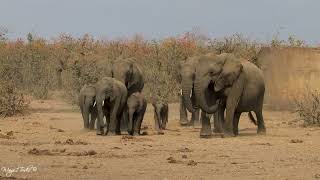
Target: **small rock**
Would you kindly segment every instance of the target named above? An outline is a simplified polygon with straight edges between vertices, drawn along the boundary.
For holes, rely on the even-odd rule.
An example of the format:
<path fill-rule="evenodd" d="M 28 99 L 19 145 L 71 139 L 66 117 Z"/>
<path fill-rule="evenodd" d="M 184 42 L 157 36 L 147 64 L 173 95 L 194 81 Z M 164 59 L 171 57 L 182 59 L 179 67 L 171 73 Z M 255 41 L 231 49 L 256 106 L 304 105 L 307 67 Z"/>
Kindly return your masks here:
<path fill-rule="evenodd" d="M 71 145 L 75 144 L 73 143 L 75 142 L 71 139 L 67 139 L 65 143 Z"/>
<path fill-rule="evenodd" d="M 182 155 L 182 158 L 186 159 L 187 157 L 187 155 Z"/>
<path fill-rule="evenodd" d="M 77 168 L 77 165 L 72 165 L 71 168 Z"/>
<path fill-rule="evenodd" d="M 191 152 L 193 151 L 186 147 L 184 148 L 179 149 L 176 151 L 183 152 Z"/>
<path fill-rule="evenodd" d="M 169 164 L 170 163 L 178 163 L 178 161 L 172 157 L 168 157 L 170 158 L 167 158 Z"/>
<path fill-rule="evenodd" d="M 88 153 L 88 155 L 93 155 L 97 154 L 97 152 L 93 150 L 89 150 Z"/>
<path fill-rule="evenodd" d="M 55 144 L 62 144 L 61 141 L 55 141 Z"/>
<path fill-rule="evenodd" d="M 291 138 L 290 143 L 302 143 L 304 141 L 300 139 L 292 139 Z"/>
<path fill-rule="evenodd" d="M 57 129 L 57 132 L 65 132 L 65 131 L 61 129 Z"/>
<path fill-rule="evenodd" d="M 8 132 L 7 133 L 8 136 L 13 136 L 13 131 L 10 131 Z"/>
<path fill-rule="evenodd" d="M 186 164 L 189 166 L 196 166 L 198 163 L 193 160 L 191 160 Z"/>
<path fill-rule="evenodd" d="M 320 174 L 316 174 L 313 176 L 317 179 L 320 179 Z"/>
<path fill-rule="evenodd" d="M 86 165 L 82 167 L 84 168 L 82 169 L 88 169 L 88 166 Z"/>
<path fill-rule="evenodd" d="M 120 147 L 116 147 L 116 146 L 111 149 L 122 149 Z"/>
<path fill-rule="evenodd" d="M 143 135 L 148 135 L 148 132 L 146 131 L 144 131 L 140 134 Z"/>

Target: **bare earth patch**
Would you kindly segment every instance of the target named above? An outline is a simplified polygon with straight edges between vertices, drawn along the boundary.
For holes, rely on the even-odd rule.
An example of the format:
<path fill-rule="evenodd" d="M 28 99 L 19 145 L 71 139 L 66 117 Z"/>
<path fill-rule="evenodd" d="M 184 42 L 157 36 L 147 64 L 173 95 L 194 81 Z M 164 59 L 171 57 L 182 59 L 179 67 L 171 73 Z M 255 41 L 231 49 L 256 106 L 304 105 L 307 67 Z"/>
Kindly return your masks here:
<path fill-rule="evenodd" d="M 209 139 L 200 139 L 199 134 L 200 128 L 182 127 L 178 124 L 179 114 L 178 104 L 170 104 L 170 109 L 168 129 L 163 131 L 164 135 L 158 135 L 153 127 L 153 113 L 152 106 L 148 106 L 143 125 L 144 136 L 129 136 L 125 134 L 118 136 L 96 136 L 95 131 L 83 132 L 81 115 L 77 108 L 73 107 L 62 101 L 47 100 L 45 101 L 32 101 L 32 113 L 25 116 L 0 119 L 0 168 L 8 168 L 27 167 L 31 165 L 38 168 L 36 172 L 13 172 L 11 177 L 6 177 L 5 173 L 0 169 L 0 179 L 147 179 L 264 179 L 320 179 L 320 174 L 320 128 L 302 128 L 295 114 L 285 111 L 278 111 L 264 110 L 264 116 L 267 129 L 267 135 L 256 135 L 256 128 L 247 118 L 245 114 L 240 118 L 240 135 L 235 138 L 222 138 L 215 136 Z"/>

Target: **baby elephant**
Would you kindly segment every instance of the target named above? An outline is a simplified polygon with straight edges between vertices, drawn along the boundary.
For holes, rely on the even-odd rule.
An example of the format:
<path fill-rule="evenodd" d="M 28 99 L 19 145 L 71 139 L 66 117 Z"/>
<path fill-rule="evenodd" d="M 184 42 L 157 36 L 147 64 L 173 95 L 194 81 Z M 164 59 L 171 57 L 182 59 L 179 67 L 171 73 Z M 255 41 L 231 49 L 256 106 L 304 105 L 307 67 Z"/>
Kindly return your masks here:
<path fill-rule="evenodd" d="M 166 102 L 156 101 L 157 102 L 153 102 L 152 104 L 154 108 L 154 112 L 155 128 L 158 133 L 162 133 L 163 132 L 161 131 L 166 129 L 166 125 L 168 122 L 168 104 Z"/>
<path fill-rule="evenodd" d="M 93 130 L 95 125 L 95 122 L 97 118 L 97 108 L 95 104 L 95 100 L 96 92 L 95 87 L 92 85 L 84 85 L 80 91 L 79 98 L 79 104 L 83 119 L 84 125 L 84 129 L 89 129 Z"/>
<path fill-rule="evenodd" d="M 128 133 L 131 135 L 140 135 L 140 132 L 141 126 L 145 112 L 147 107 L 147 103 L 143 95 L 139 92 L 135 92 L 128 97 L 127 102 L 127 110 L 129 123 L 128 124 Z"/>

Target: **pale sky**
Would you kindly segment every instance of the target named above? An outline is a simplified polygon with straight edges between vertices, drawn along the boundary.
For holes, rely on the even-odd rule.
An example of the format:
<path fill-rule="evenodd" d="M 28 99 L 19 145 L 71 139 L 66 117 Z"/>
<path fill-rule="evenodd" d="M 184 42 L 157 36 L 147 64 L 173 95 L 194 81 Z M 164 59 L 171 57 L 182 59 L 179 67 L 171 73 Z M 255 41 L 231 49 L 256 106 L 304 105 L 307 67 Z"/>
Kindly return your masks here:
<path fill-rule="evenodd" d="M 47 38 L 57 37 L 62 32 L 71 34 L 78 37 L 87 32 L 97 38 L 111 38 L 130 37 L 136 33 L 141 34 L 150 39 L 155 38 L 162 38 L 170 36 L 175 36 L 184 32 L 196 30 L 210 37 L 218 38 L 236 33 L 240 33 L 253 39 L 262 41 L 269 40 L 278 32 L 279 36 L 284 39 L 291 34 L 312 44 L 320 44 L 320 0 L 0 0 L 0 27 L 6 27 L 9 31 L 8 38 L 13 39 L 19 37 L 25 37 L 28 32 L 32 32 L 39 36 Z"/>

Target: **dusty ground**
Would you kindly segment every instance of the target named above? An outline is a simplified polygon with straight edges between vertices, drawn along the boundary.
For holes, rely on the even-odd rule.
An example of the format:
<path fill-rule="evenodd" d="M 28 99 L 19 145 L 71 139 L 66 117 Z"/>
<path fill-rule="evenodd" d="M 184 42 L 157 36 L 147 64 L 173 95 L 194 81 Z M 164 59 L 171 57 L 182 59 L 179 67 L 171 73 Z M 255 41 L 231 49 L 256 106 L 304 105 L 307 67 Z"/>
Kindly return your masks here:
<path fill-rule="evenodd" d="M 103 137 L 95 135 L 95 132 L 81 132 L 82 122 L 78 108 L 71 106 L 61 100 L 49 100 L 45 101 L 33 101 L 31 114 L 21 117 L 16 117 L 4 119 L 0 119 L 0 179 L 5 178 L 8 168 L 29 167 L 28 172 L 13 172 L 11 176 L 17 179 L 132 179 L 291 179 L 313 179 L 320 178 L 320 128 L 300 128 L 296 115 L 289 112 L 264 110 L 264 115 L 267 128 L 267 136 L 257 136 L 255 126 L 248 121 L 246 113 L 242 115 L 240 122 L 240 136 L 235 138 L 222 138 L 216 137 L 209 139 L 199 139 L 199 127 L 193 128 L 180 127 L 178 123 L 179 114 L 177 104 L 171 104 L 168 128 L 163 135 L 155 135 L 152 127 L 153 121 L 152 106 L 148 106 L 143 126 L 147 126 L 148 135 L 133 138 L 126 136 Z"/>

